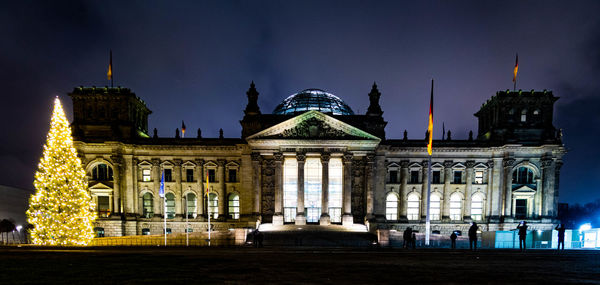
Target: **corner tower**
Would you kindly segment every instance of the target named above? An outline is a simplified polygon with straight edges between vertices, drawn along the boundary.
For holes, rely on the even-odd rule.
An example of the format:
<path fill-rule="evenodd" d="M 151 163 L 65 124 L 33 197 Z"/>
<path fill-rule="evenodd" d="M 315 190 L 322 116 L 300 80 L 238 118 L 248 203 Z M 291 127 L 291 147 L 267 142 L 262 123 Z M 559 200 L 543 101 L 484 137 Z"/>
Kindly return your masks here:
<path fill-rule="evenodd" d="M 148 116 L 151 112 L 143 101 L 133 93 L 130 89 L 118 87 L 116 88 L 78 87 L 68 94 L 72 99 L 73 103 L 74 119 L 72 125 L 73 133 L 76 139 L 86 141 L 126 140 L 140 138 L 148 138 Z"/>

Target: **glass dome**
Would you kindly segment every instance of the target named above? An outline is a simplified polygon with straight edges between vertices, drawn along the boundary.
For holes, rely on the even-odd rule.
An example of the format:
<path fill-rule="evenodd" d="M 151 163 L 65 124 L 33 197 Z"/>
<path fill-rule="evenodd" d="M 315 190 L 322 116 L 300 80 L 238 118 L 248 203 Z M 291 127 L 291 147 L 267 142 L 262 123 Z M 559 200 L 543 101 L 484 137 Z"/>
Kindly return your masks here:
<path fill-rule="evenodd" d="M 273 114 L 296 114 L 312 110 L 316 110 L 320 112 L 333 114 L 334 115 L 354 115 L 354 113 L 350 107 L 338 97 L 332 94 L 319 89 L 307 89 L 292 95 L 287 98 L 278 105 L 273 112 Z"/>

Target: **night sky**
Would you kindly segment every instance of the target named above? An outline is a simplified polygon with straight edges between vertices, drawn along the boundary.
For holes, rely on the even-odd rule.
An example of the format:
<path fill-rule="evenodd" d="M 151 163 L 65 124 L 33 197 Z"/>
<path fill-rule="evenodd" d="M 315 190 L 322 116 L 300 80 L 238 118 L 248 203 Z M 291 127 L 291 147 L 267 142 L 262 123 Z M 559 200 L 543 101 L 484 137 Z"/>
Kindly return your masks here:
<path fill-rule="evenodd" d="M 49 126 L 53 97 L 60 96 L 72 120 L 71 100 L 66 94 L 78 86 L 105 86 L 109 49 L 113 49 L 113 70 L 115 85 L 131 88 L 150 107 L 149 129 L 157 128 L 160 136 L 172 136 L 183 120 L 192 136 L 201 127 L 204 137 L 216 137 L 222 127 L 226 137 L 241 137 L 240 121 L 247 101 L 245 93 L 253 79 L 260 93 L 259 104 L 263 113 L 269 113 L 287 96 L 307 88 L 320 88 L 339 96 L 358 113 L 366 112 L 371 84 L 376 81 L 382 94 L 381 102 L 388 125 L 386 129 L 388 138 L 400 138 L 406 128 L 409 138 L 423 139 L 427 122 L 430 79 L 436 78 L 435 139 L 441 138 L 442 121 L 456 139 L 466 139 L 469 130 L 477 131 L 477 122 L 473 114 L 497 91 L 512 88 L 512 71 L 517 51 L 519 55 L 518 89 L 552 90 L 560 98 L 555 105 L 555 127 L 564 129 L 564 142 L 568 150 L 561 173 L 560 202 L 585 203 L 600 198 L 598 179 L 600 172 L 600 30 L 600 1 L 415 1 L 411 2 L 345 1 L 160 1 L 4 1 L 0 5 L 0 80 L 2 87 L 0 153 L 0 184 L 33 189 L 32 181 Z"/>

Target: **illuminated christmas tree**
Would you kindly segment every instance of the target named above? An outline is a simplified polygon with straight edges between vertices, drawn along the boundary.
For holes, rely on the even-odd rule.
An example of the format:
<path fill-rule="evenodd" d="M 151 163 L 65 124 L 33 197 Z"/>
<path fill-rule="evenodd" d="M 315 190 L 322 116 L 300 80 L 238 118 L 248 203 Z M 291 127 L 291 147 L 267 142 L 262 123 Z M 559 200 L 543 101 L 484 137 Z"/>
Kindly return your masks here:
<path fill-rule="evenodd" d="M 34 244 L 47 245 L 87 245 L 94 238 L 93 223 L 96 217 L 95 206 L 88 192 L 85 176 L 85 172 L 74 148 L 69 123 L 64 113 L 60 100 L 56 98 L 49 132 L 43 150 L 43 155 L 38 166 L 34 182 L 36 193 L 30 198 L 29 209 L 27 213 L 29 223 L 35 226 L 31 233 L 31 237 Z"/>

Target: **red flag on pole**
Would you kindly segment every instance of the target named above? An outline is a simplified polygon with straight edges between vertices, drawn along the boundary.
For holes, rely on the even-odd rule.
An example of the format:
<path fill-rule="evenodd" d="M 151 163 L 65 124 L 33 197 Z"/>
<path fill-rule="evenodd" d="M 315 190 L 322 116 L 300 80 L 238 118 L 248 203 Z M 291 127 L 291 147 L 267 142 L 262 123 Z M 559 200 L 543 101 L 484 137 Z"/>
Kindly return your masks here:
<path fill-rule="evenodd" d="M 430 104 L 429 113 L 428 132 L 428 139 L 427 150 L 429 155 L 431 156 L 432 154 L 432 148 L 433 128 L 433 78 L 432 80 L 431 91 Z"/>
<path fill-rule="evenodd" d="M 514 73 L 513 76 L 513 82 L 516 82 L 516 79 L 518 71 L 518 52 L 516 55 L 516 61 L 513 73 Z"/>

